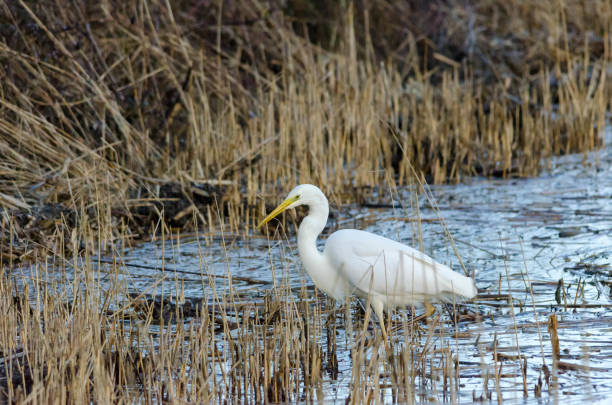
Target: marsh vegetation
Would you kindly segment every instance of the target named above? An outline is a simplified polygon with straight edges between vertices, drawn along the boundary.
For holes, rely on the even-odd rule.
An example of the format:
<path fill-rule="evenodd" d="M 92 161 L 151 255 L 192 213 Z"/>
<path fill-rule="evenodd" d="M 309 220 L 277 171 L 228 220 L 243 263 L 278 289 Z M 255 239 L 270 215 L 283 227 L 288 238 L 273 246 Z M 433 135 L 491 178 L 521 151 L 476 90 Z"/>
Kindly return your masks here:
<path fill-rule="evenodd" d="M 610 245 L 612 183 L 609 127 L 612 6 L 605 0 L 544 2 L 513 0 L 408 2 L 203 1 L 129 1 L 81 2 L 20 0 L 0 5 L 0 402 L 289 402 L 331 400 L 356 403 L 373 402 L 557 401 L 564 396 L 597 402 L 611 395 Z M 413 245 L 443 262 L 475 274 L 480 294 L 472 303 L 442 306 L 426 321 L 413 322 L 419 307 L 392 313 L 391 350 L 384 350 L 378 329 L 364 322 L 363 307 L 354 301 L 340 306 L 316 291 L 293 252 L 296 217 L 285 216 L 259 234 L 252 226 L 296 184 L 308 182 L 321 186 L 333 205 L 328 231 L 347 227 L 364 228 Z"/>

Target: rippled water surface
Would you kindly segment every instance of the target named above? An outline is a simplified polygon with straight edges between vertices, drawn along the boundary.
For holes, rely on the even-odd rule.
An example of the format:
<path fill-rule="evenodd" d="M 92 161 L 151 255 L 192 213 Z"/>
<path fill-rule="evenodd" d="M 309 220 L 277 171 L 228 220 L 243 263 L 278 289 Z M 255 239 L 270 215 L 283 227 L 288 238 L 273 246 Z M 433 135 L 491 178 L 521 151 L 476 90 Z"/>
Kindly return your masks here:
<path fill-rule="evenodd" d="M 442 218 L 454 240 L 458 252 L 468 270 L 475 273 L 480 296 L 466 307 L 478 317 L 474 321 L 458 323 L 462 338 L 456 340 L 442 333 L 436 338 L 451 346 L 458 353 L 460 381 L 459 400 L 467 403 L 485 393 L 483 364 L 493 364 L 493 346 L 510 359 L 520 354 L 526 361 L 528 398 L 523 398 L 523 378 L 517 361 L 506 361 L 498 388 L 492 376 L 487 385 L 495 401 L 497 388 L 505 400 L 532 403 L 573 400 L 606 403 L 612 395 L 612 306 L 610 289 L 612 278 L 612 148 L 608 146 L 596 153 L 555 159 L 552 168 L 536 178 L 511 180 L 469 179 L 465 184 L 430 187 L 440 212 L 435 212 L 423 196 L 418 202 L 423 247 L 426 253 L 460 271 L 461 267 L 441 224 Z M 301 268 L 293 236 L 269 240 L 259 235 L 246 239 L 228 235 L 216 235 L 205 239 L 185 238 L 180 240 L 146 244 L 128 251 L 124 258 L 127 268 L 123 275 L 134 292 L 175 293 L 177 279 L 182 280 L 185 298 L 210 300 L 237 292 L 242 300 L 259 301 L 275 287 L 286 283 L 295 288 L 313 285 Z M 415 236 L 419 231 L 410 191 L 402 188 L 396 193 L 380 194 L 365 207 L 346 207 L 336 212 L 326 232 L 341 228 L 360 228 L 418 246 Z M 328 400 L 344 401 L 347 396 L 352 362 L 344 339 L 338 338 L 338 357 L 339 373 L 336 379 L 326 374 L 323 390 Z M 552 369 L 552 348 L 547 323 L 551 314 L 557 315 L 562 365 L 549 380 L 556 388 L 548 391 L 545 384 L 540 398 L 534 397 L 534 386 L 540 378 L 544 379 L 543 360 Z M 430 385 L 418 401 L 450 401 Z M 152 287 L 152 279 L 159 277 L 162 261 L 168 281 Z M 439 328 L 454 328 L 448 319 Z M 326 234 L 318 241 L 323 245 Z"/>

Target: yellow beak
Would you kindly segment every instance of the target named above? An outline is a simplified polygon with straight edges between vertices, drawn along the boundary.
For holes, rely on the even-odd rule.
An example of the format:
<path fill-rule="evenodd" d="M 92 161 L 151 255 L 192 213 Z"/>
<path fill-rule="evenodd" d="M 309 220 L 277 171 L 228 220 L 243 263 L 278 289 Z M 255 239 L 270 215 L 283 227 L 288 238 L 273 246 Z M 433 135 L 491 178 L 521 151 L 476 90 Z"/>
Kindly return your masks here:
<path fill-rule="evenodd" d="M 296 196 L 289 198 L 284 201 L 279 205 L 266 217 L 265 217 L 257 227 L 258 228 L 262 227 L 264 225 L 281 213 L 286 210 L 288 206 L 289 206 L 295 202 L 299 199 L 299 195 L 296 195 Z"/>

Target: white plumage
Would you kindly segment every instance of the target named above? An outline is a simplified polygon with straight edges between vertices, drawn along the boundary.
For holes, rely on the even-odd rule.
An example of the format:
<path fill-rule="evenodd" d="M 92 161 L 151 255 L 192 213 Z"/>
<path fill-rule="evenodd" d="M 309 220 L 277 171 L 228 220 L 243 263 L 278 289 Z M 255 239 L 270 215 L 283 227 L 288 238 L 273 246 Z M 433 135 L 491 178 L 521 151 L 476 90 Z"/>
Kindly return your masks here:
<path fill-rule="evenodd" d="M 322 253 L 316 248 L 316 239 L 323 229 L 327 221 L 329 211 L 327 199 L 318 187 L 308 184 L 296 186 L 281 204 L 260 223 L 259 228 L 284 210 L 301 205 L 309 205 L 309 212 L 300 225 L 298 233 L 298 250 L 305 269 L 317 287 L 338 301 L 351 294 L 370 301 L 373 310 L 379 318 L 384 334 L 383 309 L 409 306 L 433 299 L 449 301 L 473 298 L 478 293 L 472 279 L 455 272 L 447 266 L 439 263 L 423 253 L 401 243 L 365 231 L 350 229 L 339 230 L 330 235 Z"/>

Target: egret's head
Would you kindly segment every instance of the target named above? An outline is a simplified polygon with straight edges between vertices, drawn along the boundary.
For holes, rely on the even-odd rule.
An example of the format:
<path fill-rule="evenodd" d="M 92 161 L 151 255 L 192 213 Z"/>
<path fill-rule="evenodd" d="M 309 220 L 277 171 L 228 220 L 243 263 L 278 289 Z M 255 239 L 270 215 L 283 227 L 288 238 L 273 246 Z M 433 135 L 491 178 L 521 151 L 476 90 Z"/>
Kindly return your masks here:
<path fill-rule="evenodd" d="M 256 228 L 259 228 L 286 210 L 301 205 L 308 205 L 319 204 L 323 202 L 327 205 L 327 201 L 324 195 L 318 187 L 310 184 L 302 184 L 295 187 L 288 195 L 284 201 L 280 204 L 265 218 L 262 221 Z"/>

